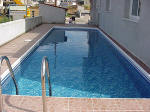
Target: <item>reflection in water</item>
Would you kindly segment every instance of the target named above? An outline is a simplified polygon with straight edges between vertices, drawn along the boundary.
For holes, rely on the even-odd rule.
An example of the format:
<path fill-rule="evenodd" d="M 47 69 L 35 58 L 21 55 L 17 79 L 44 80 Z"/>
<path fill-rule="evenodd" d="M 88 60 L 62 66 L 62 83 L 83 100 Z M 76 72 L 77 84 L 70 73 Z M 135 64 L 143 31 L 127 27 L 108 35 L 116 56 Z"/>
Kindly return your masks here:
<path fill-rule="evenodd" d="M 67 42 L 67 40 L 66 31 L 62 30 L 56 30 L 50 33 L 50 34 L 46 40 L 47 44 L 53 43 L 51 44 L 55 43 L 54 44 L 60 43 Z M 45 42 L 44 44 L 46 44 Z"/>
<path fill-rule="evenodd" d="M 57 44 L 67 42 L 67 36 L 65 35 L 66 33 L 66 31 L 62 30 L 57 30 L 53 32 L 50 32 L 52 33 L 48 36 L 50 37 L 46 39 L 47 44 L 51 44 L 50 43 L 54 45 L 54 55 L 55 59 L 54 64 L 54 69 L 56 69 L 57 59 Z"/>

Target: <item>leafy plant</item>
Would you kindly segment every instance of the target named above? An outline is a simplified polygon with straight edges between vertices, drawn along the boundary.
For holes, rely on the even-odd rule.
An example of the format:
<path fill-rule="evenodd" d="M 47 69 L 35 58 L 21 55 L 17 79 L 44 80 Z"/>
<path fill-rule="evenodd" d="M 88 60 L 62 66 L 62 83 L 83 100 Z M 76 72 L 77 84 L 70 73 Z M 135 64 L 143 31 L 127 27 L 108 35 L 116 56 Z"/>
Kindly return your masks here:
<path fill-rule="evenodd" d="M 0 16 L 0 23 L 3 23 L 11 21 L 13 19 L 6 17 L 8 16 Z"/>

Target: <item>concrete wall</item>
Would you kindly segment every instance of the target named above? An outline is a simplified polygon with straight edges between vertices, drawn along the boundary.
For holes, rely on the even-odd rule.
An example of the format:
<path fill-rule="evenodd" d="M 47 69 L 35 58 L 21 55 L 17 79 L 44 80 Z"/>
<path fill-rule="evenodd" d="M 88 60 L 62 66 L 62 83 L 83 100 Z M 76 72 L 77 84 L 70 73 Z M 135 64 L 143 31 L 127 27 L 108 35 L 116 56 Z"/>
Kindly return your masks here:
<path fill-rule="evenodd" d="M 52 6 L 43 4 L 40 4 L 40 9 L 39 7 L 40 12 L 39 15 L 42 16 L 42 23 L 65 23 L 65 19 L 66 11 L 65 9 Z"/>
<path fill-rule="evenodd" d="M 126 3 L 127 1 L 131 1 L 129 0 L 112 0 L 111 6 L 111 10 L 109 11 L 105 11 L 106 1 L 107 0 L 93 0 L 93 2 L 101 1 L 99 3 L 98 13 L 94 8 L 91 10 L 92 22 L 96 23 L 94 24 L 99 24 L 99 28 L 100 27 L 117 41 L 135 55 L 140 59 L 146 64 L 150 67 L 150 50 L 149 52 L 150 46 L 150 4 L 150 0 L 141 0 L 141 10 L 140 17 L 139 21 L 133 21 L 126 16 L 128 12 L 129 8 L 129 7 Z M 98 18 L 98 14 L 99 12 L 99 17 L 98 22 L 92 18 Z"/>
<path fill-rule="evenodd" d="M 42 23 L 42 17 L 34 17 L 36 18 L 32 18 L 22 19 L 18 20 L 5 23 L 0 24 L 0 45 L 2 45 L 13 39 L 22 34 L 28 31 L 38 25 Z"/>

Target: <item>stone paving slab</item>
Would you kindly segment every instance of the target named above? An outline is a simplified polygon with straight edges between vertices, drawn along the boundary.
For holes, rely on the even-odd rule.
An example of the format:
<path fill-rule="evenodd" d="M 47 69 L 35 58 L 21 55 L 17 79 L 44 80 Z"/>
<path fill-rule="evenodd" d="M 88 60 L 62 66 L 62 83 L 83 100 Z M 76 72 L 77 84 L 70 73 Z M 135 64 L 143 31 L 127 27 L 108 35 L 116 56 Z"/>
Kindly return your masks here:
<path fill-rule="evenodd" d="M 47 97 L 47 112 L 150 112 L 150 100 L 146 99 L 102 99 L 96 98 L 98 99 L 92 98 L 63 98 L 51 97 Z M 34 97 L 30 96 L 13 96 L 5 95 L 3 96 L 3 100 L 4 110 L 7 112 L 42 112 L 42 97 L 37 97 L 39 96 Z"/>

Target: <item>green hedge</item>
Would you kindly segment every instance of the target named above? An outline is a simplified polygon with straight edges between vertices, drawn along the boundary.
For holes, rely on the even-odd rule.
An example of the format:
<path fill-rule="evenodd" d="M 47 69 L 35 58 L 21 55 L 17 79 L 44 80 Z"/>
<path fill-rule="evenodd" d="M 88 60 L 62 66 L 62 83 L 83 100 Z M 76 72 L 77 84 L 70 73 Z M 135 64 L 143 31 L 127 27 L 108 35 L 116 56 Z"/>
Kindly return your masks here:
<path fill-rule="evenodd" d="M 0 23 L 3 23 L 11 21 L 12 19 L 7 18 L 9 17 L 4 16 L 0 16 Z"/>

